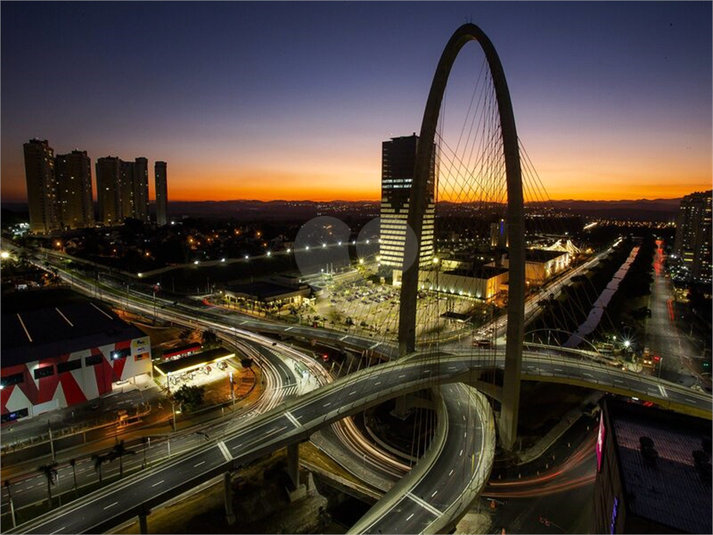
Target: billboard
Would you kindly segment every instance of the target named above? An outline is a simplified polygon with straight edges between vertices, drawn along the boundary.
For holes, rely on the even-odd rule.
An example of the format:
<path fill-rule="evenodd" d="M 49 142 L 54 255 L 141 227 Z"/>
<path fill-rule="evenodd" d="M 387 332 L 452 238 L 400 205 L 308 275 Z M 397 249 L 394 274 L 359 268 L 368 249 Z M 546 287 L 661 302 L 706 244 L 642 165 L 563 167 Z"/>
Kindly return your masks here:
<path fill-rule="evenodd" d="M 597 467 L 597 472 L 601 471 L 601 464 L 604 445 L 605 432 L 604 419 L 604 413 L 603 410 L 600 414 L 600 419 L 598 435 L 596 445 Z"/>

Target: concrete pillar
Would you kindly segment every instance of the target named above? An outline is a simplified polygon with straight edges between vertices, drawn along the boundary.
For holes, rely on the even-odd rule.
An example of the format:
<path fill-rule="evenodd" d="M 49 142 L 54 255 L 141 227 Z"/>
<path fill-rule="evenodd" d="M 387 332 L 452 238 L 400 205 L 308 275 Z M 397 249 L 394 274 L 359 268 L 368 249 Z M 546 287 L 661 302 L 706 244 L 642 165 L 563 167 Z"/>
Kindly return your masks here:
<path fill-rule="evenodd" d="M 299 477 L 299 443 L 296 443 L 287 445 L 287 468 L 288 474 L 295 488 L 299 487 L 300 482 Z"/>
<path fill-rule="evenodd" d="M 236 521 L 236 517 L 234 513 L 233 506 L 233 495 L 231 479 L 231 474 L 229 471 L 224 473 L 224 494 L 226 517 L 227 521 L 229 525 L 233 525 Z"/>
<path fill-rule="evenodd" d="M 395 398 L 395 403 L 394 416 L 401 419 L 405 419 L 407 415 L 408 408 L 409 406 L 407 402 L 407 395 L 403 395 Z"/>
<path fill-rule="evenodd" d="M 148 512 L 142 512 L 142 514 L 139 514 L 140 533 L 143 534 L 147 534 L 149 533 L 148 529 L 147 518 Z"/>

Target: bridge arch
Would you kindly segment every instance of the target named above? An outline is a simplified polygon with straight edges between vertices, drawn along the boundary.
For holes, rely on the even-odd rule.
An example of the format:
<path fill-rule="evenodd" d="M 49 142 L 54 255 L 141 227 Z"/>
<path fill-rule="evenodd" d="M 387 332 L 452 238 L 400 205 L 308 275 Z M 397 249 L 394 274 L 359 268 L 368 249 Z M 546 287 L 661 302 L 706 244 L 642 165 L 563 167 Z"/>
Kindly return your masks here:
<path fill-rule="evenodd" d="M 478 26 L 468 23 L 457 29 L 448 42 L 440 58 L 432 83 L 423 117 L 416 157 L 407 223 L 414 232 L 416 243 L 406 243 L 406 250 L 417 246 L 419 253 L 422 239 L 423 219 L 429 199 L 428 189 L 429 165 L 433 158 L 435 134 L 443 97 L 451 69 L 460 50 L 470 41 L 478 41 L 484 53 L 492 76 L 500 120 L 503 142 L 508 200 L 507 210 L 509 251 L 509 281 L 507 337 L 502 409 L 499 425 L 501 443 L 507 449 L 511 449 L 516 439 L 520 386 L 522 351 L 524 331 L 525 262 L 523 192 L 517 133 L 509 90 L 500 59 L 491 41 Z M 404 356 L 414 352 L 416 347 L 416 311 L 419 261 L 409 265 L 403 275 L 400 298 L 399 333 L 399 355 Z"/>

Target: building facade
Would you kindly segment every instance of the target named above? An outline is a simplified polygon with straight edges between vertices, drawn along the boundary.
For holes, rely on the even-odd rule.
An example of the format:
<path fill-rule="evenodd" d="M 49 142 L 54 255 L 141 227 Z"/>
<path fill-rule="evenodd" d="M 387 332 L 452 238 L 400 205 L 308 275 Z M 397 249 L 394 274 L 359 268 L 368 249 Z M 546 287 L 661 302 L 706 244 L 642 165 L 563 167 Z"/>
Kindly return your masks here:
<path fill-rule="evenodd" d="M 0 394 L 2 423 L 32 417 L 48 411 L 85 402 L 111 392 L 113 383 L 146 374 L 152 375 L 151 347 L 149 338 L 137 328 L 124 322 L 108 308 L 88 300 L 64 300 L 55 296 L 64 290 L 45 290 L 20 296 L 14 301 L 4 298 L 2 320 L 2 364 L 0 382 Z"/>
<path fill-rule="evenodd" d="M 55 175 L 55 162 L 54 151 L 48 144 L 47 140 L 33 139 L 23 145 L 24 153 L 26 180 L 30 225 L 30 231 L 34 233 L 47 234 L 59 228 L 60 223 L 57 211 L 57 185 Z"/>
<path fill-rule="evenodd" d="M 711 232 L 712 197 L 713 189 L 705 192 L 698 192 L 685 196 L 681 201 L 677 218 L 674 246 L 674 252 L 679 258 L 684 266 L 688 268 L 690 274 L 693 279 L 700 282 L 711 282 L 711 255 L 713 251 L 711 243 L 712 239 Z"/>
<path fill-rule="evenodd" d="M 380 261 L 382 265 L 393 269 L 393 282 L 398 283 L 405 268 L 404 263 L 407 223 L 413 177 L 419 137 L 414 134 L 412 136 L 398 137 L 382 143 L 382 191 L 380 217 Z M 420 251 L 419 264 L 421 269 L 429 268 L 434 255 L 435 178 L 435 151 L 431 162 L 428 205 L 423 219 L 422 240 Z"/>
<path fill-rule="evenodd" d="M 121 160 L 117 157 L 106 156 L 98 159 L 96 163 L 97 194 L 99 214 L 99 220 L 106 226 L 112 226 L 123 222 L 121 187 Z"/>
<path fill-rule="evenodd" d="M 149 194 L 148 160 L 144 157 L 136 157 L 134 164 L 133 182 L 134 190 L 134 201 L 135 218 L 145 222 L 149 222 L 149 212 L 148 208 Z"/>
<path fill-rule="evenodd" d="M 167 224 L 167 163 L 162 161 L 157 161 L 155 164 L 155 185 L 156 207 L 156 221 L 157 225 L 162 226 Z"/>
<path fill-rule="evenodd" d="M 64 229 L 72 229 L 92 227 L 95 221 L 94 214 L 91 169 L 91 161 L 86 151 L 75 150 L 70 153 L 56 156 L 55 173 L 57 185 L 57 196 L 60 225 Z"/>

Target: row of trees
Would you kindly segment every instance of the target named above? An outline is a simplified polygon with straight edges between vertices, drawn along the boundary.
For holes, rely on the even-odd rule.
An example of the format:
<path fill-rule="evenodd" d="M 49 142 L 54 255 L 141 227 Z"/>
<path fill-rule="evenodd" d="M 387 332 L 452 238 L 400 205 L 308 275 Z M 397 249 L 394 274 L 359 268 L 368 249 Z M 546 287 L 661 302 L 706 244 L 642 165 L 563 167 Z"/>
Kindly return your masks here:
<path fill-rule="evenodd" d="M 123 458 L 127 455 L 136 455 L 136 452 L 127 449 L 123 439 L 115 444 L 111 450 L 105 454 L 91 454 L 95 469 L 99 475 L 99 482 L 102 483 L 102 465 L 107 462 L 112 462 L 119 459 L 119 476 L 123 478 Z M 48 507 L 52 509 L 53 503 L 52 487 L 57 484 L 58 472 L 57 467 L 59 462 L 54 461 L 41 465 L 37 468 L 37 472 L 41 473 L 46 479 L 47 483 Z M 76 495 L 78 491 L 76 472 L 76 459 L 70 459 L 69 464 L 72 468 L 73 474 L 73 486 Z M 5 486 L 10 494 L 10 485 L 9 480 L 5 480 Z"/>

